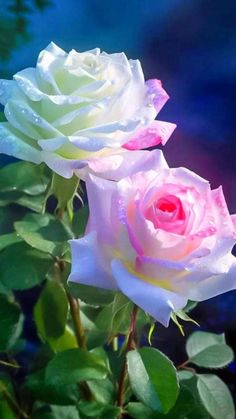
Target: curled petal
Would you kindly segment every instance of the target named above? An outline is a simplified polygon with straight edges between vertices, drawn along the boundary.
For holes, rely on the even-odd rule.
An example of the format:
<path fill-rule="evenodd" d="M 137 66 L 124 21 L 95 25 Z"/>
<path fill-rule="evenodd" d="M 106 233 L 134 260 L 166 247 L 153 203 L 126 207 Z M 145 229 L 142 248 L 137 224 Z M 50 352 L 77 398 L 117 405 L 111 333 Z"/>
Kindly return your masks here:
<path fill-rule="evenodd" d="M 169 97 L 165 90 L 163 89 L 161 81 L 157 79 L 150 79 L 146 81 L 146 85 L 148 90 L 148 94 L 150 102 L 149 105 L 152 103 L 157 113 L 160 111 L 165 104 L 169 98 Z"/>
<path fill-rule="evenodd" d="M 140 130 L 125 144 L 124 143 L 123 147 L 129 150 L 134 150 L 146 148 L 154 146 L 160 144 L 165 145 L 169 138 L 172 134 L 176 127 L 176 125 L 174 124 L 162 121 L 153 121 L 148 127 Z"/>

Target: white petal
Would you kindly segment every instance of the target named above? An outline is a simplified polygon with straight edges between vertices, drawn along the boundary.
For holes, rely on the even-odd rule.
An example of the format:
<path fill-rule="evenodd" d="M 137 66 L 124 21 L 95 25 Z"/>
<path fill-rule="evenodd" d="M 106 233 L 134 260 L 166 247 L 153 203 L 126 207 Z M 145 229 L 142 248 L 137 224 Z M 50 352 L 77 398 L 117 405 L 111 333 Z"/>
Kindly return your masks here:
<path fill-rule="evenodd" d="M 11 156 L 38 164 L 43 161 L 41 156 L 40 151 L 33 147 L 30 143 L 30 139 L 25 139 L 18 133 L 7 123 L 0 123 L 0 152 Z"/>
<path fill-rule="evenodd" d="M 171 313 L 182 308 L 186 305 L 187 299 L 175 293 L 159 287 L 158 286 L 154 286 L 145 281 L 140 279 L 127 270 L 119 260 L 112 260 L 112 271 L 118 286 L 121 291 L 132 301 L 155 318 L 158 321 L 167 327 L 169 323 Z"/>
<path fill-rule="evenodd" d="M 94 232 L 87 235 L 81 239 L 75 240 L 70 241 L 72 257 L 72 270 L 70 275 L 68 281 L 81 283 L 82 284 L 98 287 L 108 289 L 117 289 L 116 285 L 113 279 L 109 268 L 104 261 L 99 251 L 100 246 L 98 244 L 96 234 Z"/>

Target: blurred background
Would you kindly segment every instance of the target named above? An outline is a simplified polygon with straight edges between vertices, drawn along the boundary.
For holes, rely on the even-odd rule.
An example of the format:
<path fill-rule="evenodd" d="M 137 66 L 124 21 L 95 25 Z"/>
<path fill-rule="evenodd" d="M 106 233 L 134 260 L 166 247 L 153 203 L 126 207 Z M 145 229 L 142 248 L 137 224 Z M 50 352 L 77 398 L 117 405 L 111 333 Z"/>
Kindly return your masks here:
<path fill-rule="evenodd" d="M 131 59 L 140 58 L 146 79 L 159 77 L 170 96 L 170 100 L 159 115 L 159 119 L 175 122 L 178 127 L 164 151 L 170 166 L 186 166 L 209 180 L 214 188 L 222 184 L 231 213 L 236 213 L 236 165 L 235 161 L 236 145 L 236 16 L 236 0 L 206 0 L 102 0 L 0 0 L 0 78 L 11 78 L 15 72 L 28 66 L 34 66 L 39 52 L 52 40 L 67 51 L 74 48 L 80 51 L 98 47 L 108 52 L 124 51 Z M 219 333 L 225 331 L 229 343 L 236 351 L 236 290 L 200 304 L 191 314 L 200 323 L 201 329 Z M 157 326 L 153 341 L 173 359 L 180 362 L 184 360 L 181 351 L 181 336 L 175 326 L 167 329 Z M 228 369 L 219 373 L 228 383 L 232 391 L 236 394 L 235 380 L 236 366 L 234 362 Z M 9 159 L 0 155 L 0 165 L 7 163 Z M 188 326 L 187 331 L 192 330 L 196 327 Z"/>

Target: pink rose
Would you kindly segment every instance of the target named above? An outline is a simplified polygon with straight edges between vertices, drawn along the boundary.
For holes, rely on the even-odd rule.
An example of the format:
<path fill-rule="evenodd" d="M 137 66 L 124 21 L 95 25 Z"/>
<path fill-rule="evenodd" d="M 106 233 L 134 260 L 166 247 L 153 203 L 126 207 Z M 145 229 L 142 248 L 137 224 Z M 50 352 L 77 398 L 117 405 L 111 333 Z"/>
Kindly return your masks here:
<path fill-rule="evenodd" d="M 160 150 L 149 152 L 153 159 L 150 165 L 146 165 L 137 172 L 116 182 L 99 178 L 89 174 L 87 181 L 87 188 L 90 212 L 90 217 L 85 238 L 71 241 L 72 257 L 72 270 L 69 281 L 110 289 L 119 290 L 156 319 L 167 327 L 171 312 L 183 308 L 189 299 L 199 301 L 207 299 L 230 290 L 236 288 L 236 268 L 235 257 L 230 253 L 236 241 L 235 217 L 230 216 L 221 187 L 212 191 L 209 182 L 185 168 L 169 168 Z"/>

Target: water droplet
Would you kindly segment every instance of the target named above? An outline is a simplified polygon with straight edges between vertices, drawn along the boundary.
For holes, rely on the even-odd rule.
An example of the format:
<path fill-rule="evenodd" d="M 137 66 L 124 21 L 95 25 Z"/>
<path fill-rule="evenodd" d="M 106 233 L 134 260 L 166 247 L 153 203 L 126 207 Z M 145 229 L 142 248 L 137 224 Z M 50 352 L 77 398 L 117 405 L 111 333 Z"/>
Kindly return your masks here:
<path fill-rule="evenodd" d="M 209 230 L 210 233 L 213 234 L 217 232 L 215 231 L 217 231 L 215 227 L 210 227 Z"/>

